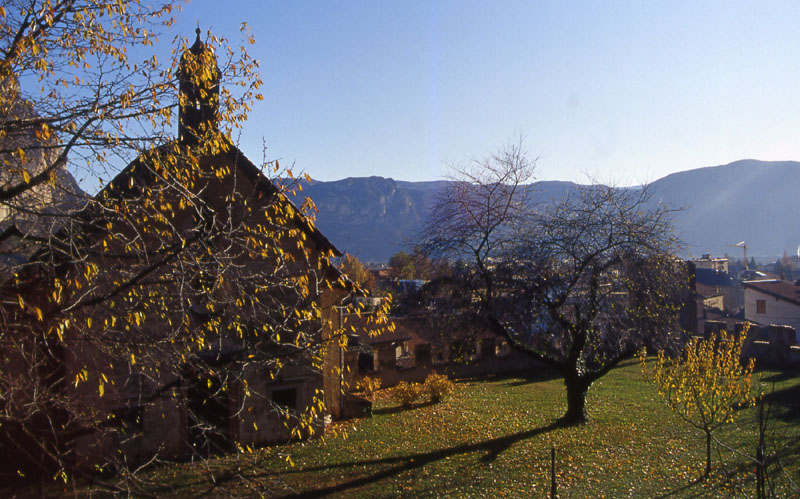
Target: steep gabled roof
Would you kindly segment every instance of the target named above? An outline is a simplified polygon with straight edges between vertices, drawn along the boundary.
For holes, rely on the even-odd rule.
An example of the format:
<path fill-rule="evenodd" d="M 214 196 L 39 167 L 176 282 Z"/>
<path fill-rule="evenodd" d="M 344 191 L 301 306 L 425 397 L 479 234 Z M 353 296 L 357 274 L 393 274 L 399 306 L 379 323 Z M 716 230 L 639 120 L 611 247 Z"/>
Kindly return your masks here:
<path fill-rule="evenodd" d="M 227 143 L 225 152 L 219 151 L 224 156 L 255 185 L 258 190 L 268 197 L 277 196 L 280 203 L 289 204 L 293 209 L 293 220 L 318 246 L 321 250 L 331 252 L 334 257 L 342 256 L 342 252 L 320 231 L 274 183 L 263 174 L 259 168 L 248 159 L 242 151 L 226 138 Z M 152 170 L 148 168 L 136 168 L 144 161 L 143 156 L 139 156 L 118 174 L 98 193 L 96 197 L 107 195 L 123 197 L 134 193 L 137 185 L 144 185 L 154 180 Z M 157 148 L 165 151 L 175 146 L 174 141 Z"/>
<path fill-rule="evenodd" d="M 279 196 L 280 202 L 290 204 L 294 209 L 295 221 L 319 246 L 322 249 L 331 251 L 335 257 L 339 257 L 344 254 L 309 220 L 279 188 L 262 173 L 260 169 L 251 162 L 238 147 L 229 142 L 226 154 L 234 163 L 260 190 L 266 194 Z"/>

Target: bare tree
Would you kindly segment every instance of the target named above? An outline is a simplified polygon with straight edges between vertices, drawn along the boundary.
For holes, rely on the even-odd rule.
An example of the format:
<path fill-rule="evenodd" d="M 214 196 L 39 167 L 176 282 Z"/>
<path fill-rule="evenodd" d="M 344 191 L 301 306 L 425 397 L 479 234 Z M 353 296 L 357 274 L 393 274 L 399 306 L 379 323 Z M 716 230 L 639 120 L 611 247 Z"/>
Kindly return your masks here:
<path fill-rule="evenodd" d="M 446 307 L 450 311 L 477 315 L 493 332 L 504 337 L 515 348 L 560 371 L 567 389 L 567 410 L 563 418 L 566 423 L 586 423 L 585 398 L 590 385 L 646 342 L 656 346 L 675 338 L 678 329 L 677 312 L 683 298 L 681 289 L 687 282 L 683 265 L 674 255 L 679 247 L 671 228 L 669 208 L 651 202 L 651 189 L 621 189 L 599 185 L 579 188 L 575 194 L 552 206 L 536 210 L 532 208 L 532 186 L 522 184 L 531 177 L 531 166 L 517 145 L 481 163 L 488 166 L 483 177 L 469 171 L 437 202 L 426 232 L 432 235 L 421 243 L 428 251 L 465 259 L 451 283 L 435 285 L 452 299 Z"/>
<path fill-rule="evenodd" d="M 474 264 L 476 276 L 481 284 L 472 289 L 481 295 L 482 302 L 491 303 L 496 295 L 492 268 L 494 261 L 511 250 L 521 226 L 531 214 L 530 196 L 531 190 L 528 182 L 532 181 L 536 162 L 528 158 L 523 146 L 523 139 L 503 145 L 498 153 L 463 166 L 453 167 L 449 182 L 437 196 L 432 207 L 432 215 L 419 235 L 420 247 L 425 253 L 450 259 L 454 261 L 463 260 Z"/>

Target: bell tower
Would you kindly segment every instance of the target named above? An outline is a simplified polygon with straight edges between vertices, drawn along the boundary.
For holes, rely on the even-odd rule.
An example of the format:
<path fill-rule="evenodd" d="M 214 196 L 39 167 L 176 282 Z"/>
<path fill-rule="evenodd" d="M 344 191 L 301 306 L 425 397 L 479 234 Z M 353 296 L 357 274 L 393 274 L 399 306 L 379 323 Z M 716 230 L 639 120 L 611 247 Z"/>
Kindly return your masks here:
<path fill-rule="evenodd" d="M 215 55 L 200 39 L 201 30 L 198 26 L 196 30 L 196 39 L 194 43 L 181 57 L 178 69 L 179 91 L 178 135 L 180 143 L 188 145 L 197 145 L 202 137 L 210 131 L 216 129 L 219 109 L 219 86 L 220 74 Z"/>

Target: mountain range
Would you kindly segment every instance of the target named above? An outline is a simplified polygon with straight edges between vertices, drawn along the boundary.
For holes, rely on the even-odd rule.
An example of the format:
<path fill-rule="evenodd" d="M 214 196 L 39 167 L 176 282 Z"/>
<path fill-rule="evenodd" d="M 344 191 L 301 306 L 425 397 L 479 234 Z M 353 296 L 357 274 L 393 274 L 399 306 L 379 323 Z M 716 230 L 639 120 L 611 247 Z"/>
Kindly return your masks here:
<path fill-rule="evenodd" d="M 651 183 L 655 200 L 680 209 L 673 217 L 675 229 L 686 245 L 687 256 L 698 256 L 703 253 L 741 258 L 741 249 L 732 246 L 741 241 L 747 242 L 749 256 L 778 258 L 784 251 L 794 255 L 800 244 L 800 214 L 794 211 L 800 192 L 800 162 L 789 161 L 769 162 L 747 159 L 725 165 L 701 168 L 672 174 Z M 304 183 L 302 192 L 298 192 L 295 201 L 309 196 L 318 208 L 317 225 L 338 248 L 365 261 L 384 262 L 397 251 L 409 250 L 428 217 L 432 201 L 447 181 L 409 182 L 380 177 L 359 177 L 327 182 L 319 181 Z M 574 182 L 542 181 L 534 184 L 536 202 L 554 202 L 578 187 Z"/>

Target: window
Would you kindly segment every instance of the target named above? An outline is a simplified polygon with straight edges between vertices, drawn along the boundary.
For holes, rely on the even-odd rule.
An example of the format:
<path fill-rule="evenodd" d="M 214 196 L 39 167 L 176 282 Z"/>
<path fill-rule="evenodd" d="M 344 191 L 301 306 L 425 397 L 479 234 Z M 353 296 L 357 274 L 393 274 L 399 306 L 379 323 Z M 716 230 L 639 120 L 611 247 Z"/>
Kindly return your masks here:
<path fill-rule="evenodd" d="M 764 300 L 756 300 L 756 313 L 759 314 L 766 314 L 766 301 Z"/>
<path fill-rule="evenodd" d="M 272 391 L 272 402 L 278 405 L 284 406 L 290 409 L 297 409 L 297 388 L 291 388 L 289 389 L 277 389 Z"/>
<path fill-rule="evenodd" d="M 143 425 L 144 407 L 132 405 L 114 409 L 112 412 L 112 417 L 116 424 L 123 429 L 124 432 L 137 432 L 143 430 Z"/>

